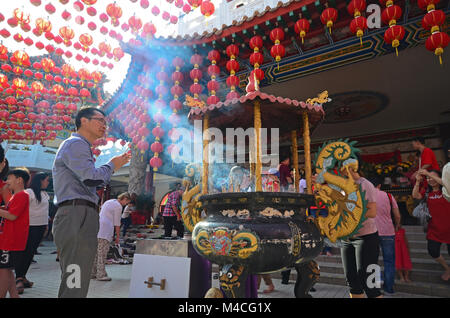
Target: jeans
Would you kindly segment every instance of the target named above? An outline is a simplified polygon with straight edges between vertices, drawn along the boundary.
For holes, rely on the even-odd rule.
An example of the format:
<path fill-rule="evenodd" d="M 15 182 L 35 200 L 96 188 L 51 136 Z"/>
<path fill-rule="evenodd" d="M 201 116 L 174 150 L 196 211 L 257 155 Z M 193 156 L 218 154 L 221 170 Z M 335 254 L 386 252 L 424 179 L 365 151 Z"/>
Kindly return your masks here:
<path fill-rule="evenodd" d="M 18 252 L 19 256 L 15 265 L 15 270 L 16 278 L 20 277 L 25 278 L 30 265 L 37 249 L 42 239 L 47 226 L 45 224 L 40 226 L 29 226 L 29 232 L 27 242 L 25 250 Z"/>
<path fill-rule="evenodd" d="M 381 250 L 383 255 L 384 269 L 384 290 L 389 293 L 393 293 L 394 291 L 393 289 L 395 277 L 395 235 L 393 236 L 379 236 Z"/>
<path fill-rule="evenodd" d="M 123 225 L 122 232 L 122 237 L 125 237 L 127 230 L 131 224 L 132 222 L 131 216 L 130 216 L 126 218 L 122 218 L 121 221 L 122 227 Z"/>
<path fill-rule="evenodd" d="M 377 285 L 369 287 L 367 283 L 372 273 L 367 271 L 369 265 L 378 265 L 379 249 L 379 239 L 378 232 L 375 233 L 358 237 L 354 237 L 342 242 L 341 252 L 341 256 L 347 283 L 350 288 L 350 293 L 356 295 L 366 294 L 368 298 L 374 298 L 382 295 Z"/>

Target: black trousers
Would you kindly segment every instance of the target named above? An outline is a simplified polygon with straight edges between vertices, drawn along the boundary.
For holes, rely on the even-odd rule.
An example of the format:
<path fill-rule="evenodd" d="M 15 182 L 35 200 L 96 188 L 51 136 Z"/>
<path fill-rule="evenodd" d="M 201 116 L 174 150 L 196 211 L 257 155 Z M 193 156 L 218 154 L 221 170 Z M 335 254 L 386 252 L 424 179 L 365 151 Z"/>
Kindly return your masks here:
<path fill-rule="evenodd" d="M 378 265 L 379 249 L 379 239 L 378 232 L 354 238 L 351 238 L 347 241 L 343 241 L 343 245 L 341 248 L 341 256 L 347 283 L 350 288 L 350 293 L 357 295 L 363 294 L 365 292 L 368 298 L 373 298 L 381 295 L 380 289 L 376 287 L 369 288 L 367 282 L 373 272 L 367 272 L 369 265 Z"/>
<path fill-rule="evenodd" d="M 441 250 L 441 245 L 446 243 L 443 243 L 432 240 L 428 240 L 427 248 L 428 250 L 429 255 L 434 258 L 439 258 L 441 254 L 440 248 Z M 446 244 L 447 246 L 448 253 L 450 256 L 450 244 Z"/>
<path fill-rule="evenodd" d="M 15 270 L 16 278 L 21 277 L 25 278 L 26 275 L 35 253 L 42 239 L 46 229 L 47 225 L 42 225 L 40 226 L 30 226 L 29 231 L 28 238 L 25 250 L 17 253 L 17 257 L 15 261 Z"/>
<path fill-rule="evenodd" d="M 183 238 L 184 234 L 184 225 L 182 221 L 177 221 L 177 217 L 175 216 L 164 216 L 164 228 L 165 232 L 164 236 L 167 237 L 171 237 L 173 228 L 175 228 L 177 232 L 177 237 Z"/>

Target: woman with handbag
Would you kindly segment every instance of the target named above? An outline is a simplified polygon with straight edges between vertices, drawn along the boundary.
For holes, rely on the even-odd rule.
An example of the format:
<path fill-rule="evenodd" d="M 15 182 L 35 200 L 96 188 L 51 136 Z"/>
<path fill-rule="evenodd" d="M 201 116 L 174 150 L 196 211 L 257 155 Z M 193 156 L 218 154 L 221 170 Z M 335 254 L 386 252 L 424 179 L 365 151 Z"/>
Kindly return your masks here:
<path fill-rule="evenodd" d="M 440 172 L 435 170 L 429 171 L 422 169 L 417 172 L 416 183 L 413 190 L 413 198 L 418 199 L 422 199 L 426 196 L 426 202 L 431 218 L 428 223 L 427 233 L 428 249 L 429 255 L 435 259 L 445 270 L 441 277 L 445 281 L 450 281 L 450 267 L 440 253 L 441 244 L 447 244 L 448 252 L 450 256 L 450 203 L 444 197 L 442 193 L 442 185 L 443 183 L 440 174 Z M 423 178 L 426 178 L 429 188 L 426 194 L 424 190 L 420 191 L 419 188 L 421 182 Z"/>

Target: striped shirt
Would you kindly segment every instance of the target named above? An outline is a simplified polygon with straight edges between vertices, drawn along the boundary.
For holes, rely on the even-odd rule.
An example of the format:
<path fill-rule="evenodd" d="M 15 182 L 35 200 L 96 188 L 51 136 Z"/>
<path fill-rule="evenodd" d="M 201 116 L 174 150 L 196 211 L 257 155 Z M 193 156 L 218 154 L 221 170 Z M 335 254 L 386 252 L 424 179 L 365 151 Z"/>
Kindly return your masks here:
<path fill-rule="evenodd" d="M 178 206 L 180 199 L 180 195 L 179 191 L 173 191 L 173 192 L 169 194 L 168 198 L 167 203 L 164 208 L 163 215 L 163 217 L 174 216 L 176 216 L 176 214 L 173 210 L 172 208 L 174 207 L 178 207 Z"/>

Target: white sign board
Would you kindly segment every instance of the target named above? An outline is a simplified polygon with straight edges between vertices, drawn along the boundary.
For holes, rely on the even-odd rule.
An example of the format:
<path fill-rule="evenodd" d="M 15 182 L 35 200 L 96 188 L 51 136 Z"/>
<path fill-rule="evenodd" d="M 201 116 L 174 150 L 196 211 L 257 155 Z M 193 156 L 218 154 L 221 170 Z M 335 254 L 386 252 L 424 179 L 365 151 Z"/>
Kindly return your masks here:
<path fill-rule="evenodd" d="M 153 255 L 135 254 L 133 260 L 129 298 L 188 298 L 189 293 L 190 267 L 191 259 L 189 258 L 161 256 L 157 255 Z M 162 291 L 158 285 L 154 285 L 150 289 L 146 283 L 152 277 L 154 283 L 161 283 L 161 279 L 165 279 L 165 287 Z"/>

